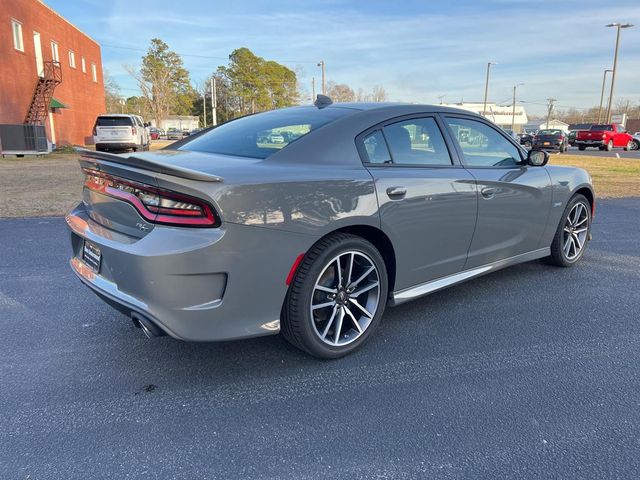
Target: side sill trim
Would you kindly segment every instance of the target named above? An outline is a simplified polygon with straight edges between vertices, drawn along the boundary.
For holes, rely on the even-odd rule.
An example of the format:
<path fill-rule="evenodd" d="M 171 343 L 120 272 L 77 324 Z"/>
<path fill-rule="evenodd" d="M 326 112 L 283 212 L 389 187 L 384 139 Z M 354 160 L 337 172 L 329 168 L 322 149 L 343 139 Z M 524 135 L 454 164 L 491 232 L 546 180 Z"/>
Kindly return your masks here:
<path fill-rule="evenodd" d="M 444 277 L 398 291 L 392 293 L 388 304 L 392 306 L 398 305 L 413 299 L 465 281 L 500 269 L 517 264 L 543 258 L 550 255 L 550 246 L 537 250 L 493 262 L 483 266 L 477 267 Z"/>

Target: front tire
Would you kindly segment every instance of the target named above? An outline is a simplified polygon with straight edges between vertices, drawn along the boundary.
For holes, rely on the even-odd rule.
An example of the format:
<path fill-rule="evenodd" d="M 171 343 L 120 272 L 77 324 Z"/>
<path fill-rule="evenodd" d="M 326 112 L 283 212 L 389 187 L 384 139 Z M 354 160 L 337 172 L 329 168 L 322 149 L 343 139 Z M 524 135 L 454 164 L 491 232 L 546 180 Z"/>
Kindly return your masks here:
<path fill-rule="evenodd" d="M 305 255 L 293 279 L 283 308 L 282 331 L 285 338 L 296 347 L 316 357 L 327 359 L 334 359 L 349 354 L 365 342 L 378 325 L 384 312 L 388 293 L 388 281 L 384 259 L 372 244 L 361 237 L 337 232 L 317 242 Z"/>
<path fill-rule="evenodd" d="M 548 260 L 552 264 L 563 267 L 569 267 L 575 265 L 582 257 L 585 251 L 591 228 L 591 206 L 586 197 L 580 194 L 576 194 L 571 198 L 564 211 L 551 245 L 551 255 Z"/>

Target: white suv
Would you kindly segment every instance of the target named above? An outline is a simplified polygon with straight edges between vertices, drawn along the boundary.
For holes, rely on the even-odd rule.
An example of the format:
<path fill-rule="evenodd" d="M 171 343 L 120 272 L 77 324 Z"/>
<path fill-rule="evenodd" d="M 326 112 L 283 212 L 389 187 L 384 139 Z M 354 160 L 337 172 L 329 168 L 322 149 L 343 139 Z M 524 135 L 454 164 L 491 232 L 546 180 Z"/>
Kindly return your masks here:
<path fill-rule="evenodd" d="M 96 151 L 103 151 L 116 150 L 121 151 L 130 149 L 134 151 L 141 150 L 149 150 L 150 135 L 147 127 L 140 116 L 136 115 L 122 114 L 105 114 L 97 117 L 93 132 Z"/>

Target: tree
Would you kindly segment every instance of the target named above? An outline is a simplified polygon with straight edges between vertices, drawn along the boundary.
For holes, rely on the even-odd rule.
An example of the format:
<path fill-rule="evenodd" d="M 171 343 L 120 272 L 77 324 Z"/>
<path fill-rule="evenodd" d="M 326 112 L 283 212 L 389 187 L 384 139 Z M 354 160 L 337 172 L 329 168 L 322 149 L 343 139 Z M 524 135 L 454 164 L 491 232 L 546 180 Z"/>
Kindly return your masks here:
<path fill-rule="evenodd" d="M 135 78 L 141 91 L 149 106 L 152 115 L 157 125 L 171 113 L 179 113 L 189 112 L 193 104 L 194 95 L 193 89 L 190 84 L 189 73 L 184 67 L 182 59 L 178 54 L 170 50 L 167 44 L 158 38 L 153 38 L 147 53 L 142 59 L 142 64 L 139 72 L 131 67 L 126 67 L 129 74 Z"/>
<path fill-rule="evenodd" d="M 229 66 L 220 66 L 215 74 L 219 91 L 224 95 L 223 101 L 218 103 L 220 109 L 227 109 L 223 117 L 233 118 L 235 116 L 289 106 L 296 104 L 299 98 L 297 76 L 294 71 L 274 61 L 268 61 L 261 57 L 257 56 L 247 48 L 235 49 L 229 56 Z"/>
<path fill-rule="evenodd" d="M 104 73 L 104 85 L 105 93 L 106 113 L 118 113 L 122 111 L 124 100 L 121 95 L 119 86 L 113 77 L 106 71 Z"/>
<path fill-rule="evenodd" d="M 334 82 L 330 81 L 327 86 L 327 93 L 330 98 L 335 102 L 351 102 L 355 101 L 356 97 L 353 89 L 346 84 L 335 84 Z"/>

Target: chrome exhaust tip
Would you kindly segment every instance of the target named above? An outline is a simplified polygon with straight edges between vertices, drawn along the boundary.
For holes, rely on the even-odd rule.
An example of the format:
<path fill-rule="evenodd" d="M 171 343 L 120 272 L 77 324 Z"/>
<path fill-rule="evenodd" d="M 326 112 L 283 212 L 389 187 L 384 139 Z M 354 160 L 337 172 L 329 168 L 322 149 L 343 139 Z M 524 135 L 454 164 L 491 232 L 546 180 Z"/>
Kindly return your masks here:
<path fill-rule="evenodd" d="M 137 327 L 141 328 L 144 334 L 148 338 L 153 338 L 157 337 L 164 336 L 167 334 L 163 330 L 154 323 L 147 318 L 135 312 L 131 314 L 132 320 Z"/>

